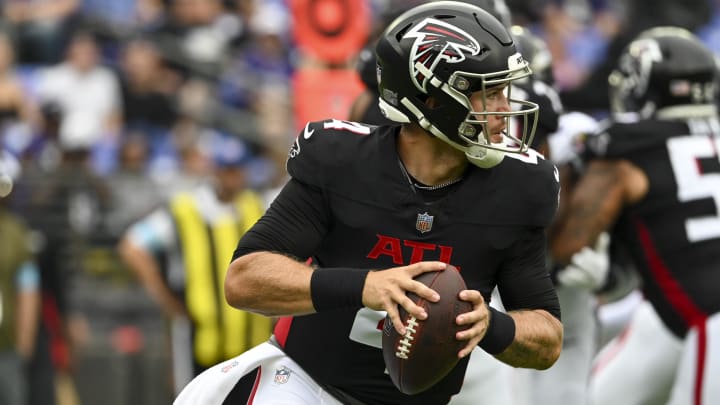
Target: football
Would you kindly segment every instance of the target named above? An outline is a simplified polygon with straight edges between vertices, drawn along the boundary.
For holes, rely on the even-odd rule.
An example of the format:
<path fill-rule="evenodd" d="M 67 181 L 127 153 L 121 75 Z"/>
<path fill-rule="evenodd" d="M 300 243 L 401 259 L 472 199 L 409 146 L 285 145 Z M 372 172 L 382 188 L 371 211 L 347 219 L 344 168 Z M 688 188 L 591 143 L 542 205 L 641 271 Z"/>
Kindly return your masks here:
<path fill-rule="evenodd" d="M 419 320 L 409 315 L 403 308 L 399 306 L 400 316 L 406 327 L 406 335 L 400 335 L 395 329 L 389 317 L 385 318 L 382 340 L 382 350 L 387 371 L 396 387 L 405 394 L 416 394 L 429 388 L 438 382 L 451 371 L 458 361 L 458 353 L 467 343 L 457 340 L 455 336 L 457 332 L 469 328 L 455 324 L 456 315 L 471 311 L 473 304 L 459 299 L 459 292 L 466 289 L 466 285 L 459 271 L 454 266 L 448 265 L 444 271 L 428 272 L 414 278 L 436 291 L 441 296 L 438 302 L 429 302 L 412 293 L 407 294 L 417 305 L 424 307 L 428 315 L 427 319 Z"/>

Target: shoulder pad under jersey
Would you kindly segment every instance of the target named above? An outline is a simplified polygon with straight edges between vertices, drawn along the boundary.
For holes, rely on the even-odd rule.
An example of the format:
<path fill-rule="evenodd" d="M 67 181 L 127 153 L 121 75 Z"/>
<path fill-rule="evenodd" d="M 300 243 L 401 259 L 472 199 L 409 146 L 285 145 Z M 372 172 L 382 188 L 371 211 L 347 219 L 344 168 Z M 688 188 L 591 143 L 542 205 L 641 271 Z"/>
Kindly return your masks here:
<path fill-rule="evenodd" d="M 365 137 L 371 134 L 375 127 L 353 122 L 331 119 L 323 121 L 308 122 L 298 135 L 288 154 L 287 169 L 289 175 L 305 183 L 320 187 L 327 185 L 329 176 L 335 173 L 337 169 L 348 163 L 357 151 L 359 145 Z"/>
<path fill-rule="evenodd" d="M 464 205 L 461 209 L 471 212 L 470 220 L 477 223 L 545 227 L 551 223 L 557 211 L 559 191 L 559 174 L 556 167 L 535 150 L 531 149 L 525 154 L 507 154 L 502 163 L 489 171 L 477 168 L 470 180 L 478 182 L 477 186 L 467 187 L 468 195 L 463 196 L 459 203 Z M 466 205 L 472 204 L 472 209 Z"/>
<path fill-rule="evenodd" d="M 546 227 L 550 225 L 554 218 L 558 207 L 560 187 L 559 180 L 559 171 L 553 163 L 545 159 L 538 153 L 537 163 L 533 162 L 520 161 L 515 164 L 518 172 L 516 177 L 522 179 L 524 185 L 515 191 L 521 194 L 515 197 L 523 201 L 525 206 L 518 211 L 518 215 L 524 217 L 526 225 Z M 507 159 L 509 164 L 514 159 Z"/>

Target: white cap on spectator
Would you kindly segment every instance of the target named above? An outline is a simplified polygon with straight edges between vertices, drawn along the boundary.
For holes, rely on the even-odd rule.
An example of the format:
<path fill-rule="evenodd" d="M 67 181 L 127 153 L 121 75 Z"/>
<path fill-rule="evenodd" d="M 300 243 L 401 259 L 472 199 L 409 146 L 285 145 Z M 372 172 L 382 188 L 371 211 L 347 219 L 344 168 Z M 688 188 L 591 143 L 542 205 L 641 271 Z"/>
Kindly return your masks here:
<path fill-rule="evenodd" d="M 281 5 L 274 2 L 262 2 L 257 5 L 257 10 L 250 21 L 250 27 L 253 32 L 258 35 L 273 35 L 284 36 L 289 28 L 290 23 L 287 9 Z"/>

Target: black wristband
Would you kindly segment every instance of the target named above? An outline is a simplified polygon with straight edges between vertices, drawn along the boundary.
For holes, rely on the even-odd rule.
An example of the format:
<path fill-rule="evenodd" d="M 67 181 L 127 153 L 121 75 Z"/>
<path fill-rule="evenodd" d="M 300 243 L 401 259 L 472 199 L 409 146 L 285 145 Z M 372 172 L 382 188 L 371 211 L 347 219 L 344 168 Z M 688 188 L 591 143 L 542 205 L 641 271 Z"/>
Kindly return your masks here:
<path fill-rule="evenodd" d="M 364 269 L 340 268 L 319 268 L 314 270 L 311 277 L 310 290 L 312 302 L 316 312 L 346 308 L 359 308 L 363 306 L 362 299 L 362 293 L 367 275 L 370 270 Z"/>
<path fill-rule="evenodd" d="M 492 355 L 496 355 L 503 352 L 514 340 L 516 327 L 514 320 L 511 316 L 492 307 L 488 307 L 491 314 L 489 324 L 485 335 L 478 345 L 480 347 L 488 353 Z"/>

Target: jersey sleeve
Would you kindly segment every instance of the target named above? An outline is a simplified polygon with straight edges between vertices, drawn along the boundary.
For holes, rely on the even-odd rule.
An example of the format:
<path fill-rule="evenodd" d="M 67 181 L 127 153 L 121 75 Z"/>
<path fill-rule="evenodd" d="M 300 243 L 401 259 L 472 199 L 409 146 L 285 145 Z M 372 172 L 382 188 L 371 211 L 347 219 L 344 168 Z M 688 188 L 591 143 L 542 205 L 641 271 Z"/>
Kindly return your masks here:
<path fill-rule="evenodd" d="M 608 157 L 608 148 L 611 141 L 611 134 L 609 127 L 601 127 L 597 132 L 586 134 L 582 139 L 581 153 L 582 161 L 586 162 L 595 159 L 603 159 Z"/>
<path fill-rule="evenodd" d="M 320 189 L 302 182 L 293 177 L 284 187 L 263 216 L 242 237 L 233 256 L 233 260 L 243 255 L 257 251 L 272 251 L 291 255 L 302 260 L 307 259 L 317 250 L 330 224 L 329 210 L 327 206 L 327 202 Z"/>
<path fill-rule="evenodd" d="M 530 231 L 508 248 L 508 258 L 503 264 L 503 270 L 499 273 L 498 288 L 504 305 L 507 310 L 534 309 L 544 309 L 560 320 L 561 316 L 559 301 L 550 275 L 546 268 L 546 239 L 544 230 L 537 228 Z"/>

